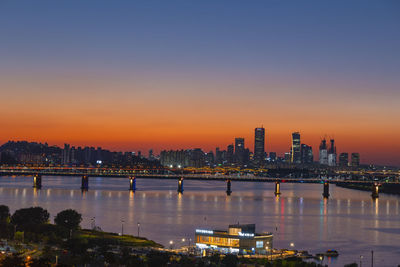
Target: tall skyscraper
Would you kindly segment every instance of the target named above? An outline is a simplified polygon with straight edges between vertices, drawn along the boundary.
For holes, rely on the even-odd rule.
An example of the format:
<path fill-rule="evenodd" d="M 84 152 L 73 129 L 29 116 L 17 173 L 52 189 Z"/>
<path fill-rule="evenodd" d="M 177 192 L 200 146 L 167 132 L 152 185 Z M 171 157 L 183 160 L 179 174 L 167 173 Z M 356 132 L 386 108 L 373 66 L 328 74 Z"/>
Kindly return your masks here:
<path fill-rule="evenodd" d="M 302 163 L 301 162 L 301 150 L 300 134 L 299 132 L 295 132 L 293 134 L 292 132 L 292 137 L 291 156 L 291 163 L 298 164 Z"/>
<path fill-rule="evenodd" d="M 260 166 L 264 161 L 265 151 L 265 129 L 263 128 L 255 128 L 255 132 L 254 151 L 254 162 L 256 166 Z"/>
<path fill-rule="evenodd" d="M 230 163 L 234 163 L 234 146 L 235 145 L 231 144 L 227 146 L 227 153 L 226 155 L 227 163 L 232 164 Z"/>
<path fill-rule="evenodd" d="M 313 162 L 313 156 L 312 147 L 305 144 L 301 144 L 301 163 L 306 164 L 312 164 Z"/>
<path fill-rule="evenodd" d="M 64 144 L 63 154 L 62 163 L 64 165 L 66 165 L 70 163 L 70 145 L 68 144 Z"/>
<path fill-rule="evenodd" d="M 222 159 L 222 150 L 221 152 L 219 147 L 216 148 L 215 157 L 215 163 L 218 164 L 222 164 L 223 160 Z"/>
<path fill-rule="evenodd" d="M 327 148 L 326 139 L 324 138 L 321 142 L 319 149 L 319 163 L 322 165 L 328 165 L 328 152 Z"/>
<path fill-rule="evenodd" d="M 328 165 L 331 166 L 336 166 L 337 157 L 335 143 L 334 139 L 331 139 L 330 142 L 330 147 L 328 151 Z"/>
<path fill-rule="evenodd" d="M 360 165 L 360 154 L 358 153 L 352 153 L 351 156 L 351 166 L 352 166 L 356 167 Z"/>
<path fill-rule="evenodd" d="M 341 153 L 339 156 L 339 166 L 344 167 L 348 166 L 348 153 Z"/>
<path fill-rule="evenodd" d="M 236 163 L 239 163 L 237 164 L 242 165 L 244 162 L 245 153 L 244 153 L 245 148 L 244 143 L 244 138 L 238 137 L 239 138 L 235 138 L 235 155 Z"/>

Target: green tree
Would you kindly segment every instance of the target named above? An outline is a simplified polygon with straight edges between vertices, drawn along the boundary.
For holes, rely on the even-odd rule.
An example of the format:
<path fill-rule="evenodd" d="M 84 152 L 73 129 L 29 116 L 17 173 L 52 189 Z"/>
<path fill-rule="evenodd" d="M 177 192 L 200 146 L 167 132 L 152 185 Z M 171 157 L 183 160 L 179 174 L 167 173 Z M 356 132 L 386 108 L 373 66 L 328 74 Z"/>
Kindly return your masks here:
<path fill-rule="evenodd" d="M 56 225 L 64 227 L 68 229 L 78 229 L 82 220 L 82 215 L 77 212 L 76 211 L 71 209 L 67 209 L 67 210 L 62 211 L 57 214 L 54 220 Z"/>
<path fill-rule="evenodd" d="M 49 217 L 50 215 L 47 210 L 44 209 L 40 207 L 30 207 L 32 208 L 27 208 L 16 210 L 12 216 L 11 217 L 11 223 L 17 226 L 17 228 L 21 230 L 25 230 L 31 226 L 37 226 L 45 223 L 48 222 Z"/>
<path fill-rule="evenodd" d="M 237 266 L 238 264 L 238 257 L 236 255 L 230 254 L 228 254 L 223 258 L 222 263 L 225 266 Z"/>
<path fill-rule="evenodd" d="M 0 205 L 0 223 L 6 223 L 8 220 L 10 216 L 10 214 L 9 207 L 4 205 Z"/>

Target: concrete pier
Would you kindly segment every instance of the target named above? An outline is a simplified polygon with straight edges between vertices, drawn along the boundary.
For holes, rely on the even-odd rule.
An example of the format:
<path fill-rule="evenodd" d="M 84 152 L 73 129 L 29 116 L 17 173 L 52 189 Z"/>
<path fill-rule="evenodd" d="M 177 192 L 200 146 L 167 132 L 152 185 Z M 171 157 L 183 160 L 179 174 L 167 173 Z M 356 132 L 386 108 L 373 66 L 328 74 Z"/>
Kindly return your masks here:
<path fill-rule="evenodd" d="M 136 191 L 136 178 L 134 176 L 130 176 L 132 177 L 129 177 L 129 184 L 130 182 L 129 186 L 129 190 L 132 191 Z"/>
<path fill-rule="evenodd" d="M 178 181 L 178 187 L 177 192 L 179 193 L 183 193 L 184 189 L 183 188 L 183 178 L 180 178 Z"/>
<path fill-rule="evenodd" d="M 40 189 L 41 189 L 42 185 L 42 179 L 41 175 L 37 175 L 39 174 L 33 176 L 33 188 Z"/>
<path fill-rule="evenodd" d="M 89 188 L 89 177 L 85 175 L 83 176 L 82 177 L 81 184 L 81 188 L 83 191 L 87 191 Z"/>
<path fill-rule="evenodd" d="M 326 180 L 323 184 L 323 194 L 322 194 L 324 198 L 329 198 L 330 195 L 329 190 L 329 182 L 327 181 Z"/>
<path fill-rule="evenodd" d="M 379 185 L 378 183 L 374 183 L 372 186 L 372 193 L 371 195 L 373 199 L 379 198 Z"/>
<path fill-rule="evenodd" d="M 281 182 L 277 181 L 275 183 L 275 193 L 274 191 L 275 196 L 277 196 L 281 194 L 280 189 L 280 183 Z"/>
<path fill-rule="evenodd" d="M 230 196 L 232 192 L 231 187 L 231 181 L 229 178 L 227 181 L 227 188 L 226 193 L 229 197 Z"/>

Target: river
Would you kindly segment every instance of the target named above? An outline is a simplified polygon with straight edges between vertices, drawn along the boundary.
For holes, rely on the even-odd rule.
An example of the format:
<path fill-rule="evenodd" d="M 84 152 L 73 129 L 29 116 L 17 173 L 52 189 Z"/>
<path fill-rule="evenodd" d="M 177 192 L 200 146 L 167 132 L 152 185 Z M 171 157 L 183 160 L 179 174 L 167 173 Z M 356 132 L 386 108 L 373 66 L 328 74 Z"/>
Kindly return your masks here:
<path fill-rule="evenodd" d="M 8 205 L 12 212 L 20 208 L 35 206 L 41 206 L 49 211 L 52 219 L 59 211 L 69 208 L 75 209 L 83 215 L 82 227 L 89 228 L 93 223 L 106 231 L 121 232 L 123 223 L 124 233 L 136 235 L 140 224 L 139 234 L 167 246 L 171 240 L 174 246 L 186 245 L 192 239 L 196 228 L 218 229 L 222 230 L 227 229 L 229 224 L 240 223 L 255 223 L 257 232 L 272 232 L 274 236 L 274 248 L 290 248 L 291 242 L 294 249 L 307 250 L 311 253 L 323 252 L 329 249 L 337 249 L 341 255 L 336 258 L 325 258 L 324 263 L 330 266 L 341 266 L 362 260 L 363 266 L 371 266 L 371 251 L 374 251 L 374 266 L 397 266 L 400 262 L 400 243 L 399 196 L 380 194 L 379 199 L 373 200 L 368 192 L 330 186 L 330 197 L 327 201 L 322 198 L 322 184 L 297 184 L 281 183 L 281 197 L 274 197 L 274 183 L 250 182 L 232 182 L 232 196 L 226 196 L 226 183 L 217 181 L 184 181 L 184 195 L 177 195 L 177 180 L 137 179 L 137 192 L 129 192 L 129 180 L 120 178 L 90 178 L 89 192 L 81 193 L 79 177 L 42 177 L 43 186 L 41 190 L 32 189 L 32 177 L 0 177 L 0 204 Z"/>

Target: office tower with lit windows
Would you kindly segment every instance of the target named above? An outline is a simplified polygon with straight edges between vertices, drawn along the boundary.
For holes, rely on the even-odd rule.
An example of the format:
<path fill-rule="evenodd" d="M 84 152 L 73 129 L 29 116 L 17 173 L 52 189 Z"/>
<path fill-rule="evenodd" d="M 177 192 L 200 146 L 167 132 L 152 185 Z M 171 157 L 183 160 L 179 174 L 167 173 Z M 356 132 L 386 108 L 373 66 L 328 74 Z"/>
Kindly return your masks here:
<path fill-rule="evenodd" d="M 301 163 L 304 164 L 312 164 L 313 162 L 313 156 L 312 147 L 305 144 L 302 144 L 301 147 Z"/>
<path fill-rule="evenodd" d="M 339 166 L 344 167 L 348 166 L 349 162 L 348 161 L 348 153 L 341 153 L 339 156 Z"/>
<path fill-rule="evenodd" d="M 299 132 L 295 132 L 293 134 L 292 132 L 292 137 L 291 156 L 291 163 L 298 164 L 302 163 L 301 162 L 301 151 L 300 134 Z"/>
<path fill-rule="evenodd" d="M 360 154 L 358 153 L 352 153 L 351 156 L 351 166 L 356 167 L 360 165 Z"/>
<path fill-rule="evenodd" d="M 328 152 L 328 166 L 336 166 L 337 156 L 336 152 L 336 148 L 334 139 L 331 139 L 330 142 L 330 146 Z"/>
<path fill-rule="evenodd" d="M 235 138 L 235 152 L 234 150 L 235 155 L 236 163 L 240 165 L 243 165 L 245 160 L 245 153 L 244 138 L 238 137 L 239 138 Z"/>
<path fill-rule="evenodd" d="M 290 163 L 291 161 L 291 153 L 287 152 L 284 154 L 284 162 L 286 163 Z"/>
<path fill-rule="evenodd" d="M 328 165 L 328 151 L 325 137 L 321 142 L 319 149 L 319 163 L 322 165 Z"/>
<path fill-rule="evenodd" d="M 254 157 L 253 155 L 254 163 L 257 167 L 258 166 L 262 165 L 264 163 L 265 151 L 265 129 L 263 128 L 255 128 L 255 132 L 254 149 Z"/>
<path fill-rule="evenodd" d="M 70 162 L 71 155 L 70 150 L 70 145 L 68 144 L 64 144 L 64 148 L 62 152 L 62 164 L 65 165 L 69 164 Z"/>

